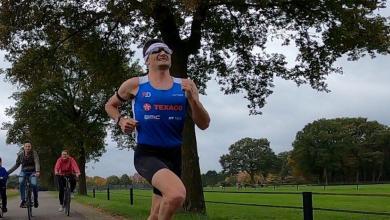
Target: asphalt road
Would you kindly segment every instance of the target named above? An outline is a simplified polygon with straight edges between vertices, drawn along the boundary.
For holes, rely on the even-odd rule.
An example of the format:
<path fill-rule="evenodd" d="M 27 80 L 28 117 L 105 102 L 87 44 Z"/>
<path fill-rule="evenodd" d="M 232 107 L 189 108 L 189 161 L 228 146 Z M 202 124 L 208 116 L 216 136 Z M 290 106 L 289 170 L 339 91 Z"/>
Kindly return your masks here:
<path fill-rule="evenodd" d="M 122 218 L 114 217 L 107 214 L 101 212 L 93 208 L 78 203 L 73 200 L 71 203 L 71 207 L 70 216 L 66 216 L 64 212 L 58 212 L 59 204 L 58 199 L 55 194 L 48 192 L 39 192 L 39 207 L 32 210 L 34 220 L 79 220 L 83 219 L 100 220 L 113 220 L 124 219 Z M 27 209 L 23 208 L 19 208 L 20 196 L 9 199 L 8 204 L 8 212 L 4 214 L 4 219 L 17 220 L 27 219 Z"/>

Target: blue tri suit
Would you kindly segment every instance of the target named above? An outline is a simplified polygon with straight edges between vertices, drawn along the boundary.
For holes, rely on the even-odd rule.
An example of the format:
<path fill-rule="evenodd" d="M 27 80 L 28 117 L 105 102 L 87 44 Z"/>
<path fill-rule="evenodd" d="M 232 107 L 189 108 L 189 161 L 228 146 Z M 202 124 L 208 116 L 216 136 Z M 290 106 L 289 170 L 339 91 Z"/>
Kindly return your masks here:
<path fill-rule="evenodd" d="M 182 134 L 188 105 L 187 98 L 181 87 L 182 78 L 173 78 L 173 86 L 169 89 L 164 90 L 154 88 L 150 83 L 147 76 L 139 77 L 139 84 L 138 91 L 132 102 L 133 116 L 138 122 L 137 126 L 135 130 L 137 145 L 134 156 L 134 161 L 135 167 L 138 173 L 151 183 L 153 175 L 161 169 L 169 169 L 179 177 L 181 176 L 181 154 Z M 153 193 L 161 196 L 162 194 L 157 188 L 153 188 Z"/>
<path fill-rule="evenodd" d="M 165 148 L 177 147 L 182 144 L 182 134 L 187 108 L 187 99 L 184 92 L 181 87 L 181 78 L 173 78 L 173 85 L 170 89 L 164 90 L 153 88 L 148 79 L 148 76 L 139 77 L 139 89 L 132 103 L 133 107 L 133 113 L 134 117 L 138 122 L 135 133 L 136 133 L 136 140 L 138 144 L 142 144 Z"/>

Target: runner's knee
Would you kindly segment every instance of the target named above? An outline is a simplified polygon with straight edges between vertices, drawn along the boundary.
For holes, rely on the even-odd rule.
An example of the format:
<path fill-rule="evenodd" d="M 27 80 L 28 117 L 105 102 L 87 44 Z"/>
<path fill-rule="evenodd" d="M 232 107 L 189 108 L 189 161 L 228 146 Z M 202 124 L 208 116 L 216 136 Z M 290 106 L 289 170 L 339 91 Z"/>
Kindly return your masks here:
<path fill-rule="evenodd" d="M 181 207 L 184 202 L 186 197 L 186 193 L 185 189 L 180 189 L 166 194 L 165 197 L 166 202 L 170 203 L 168 204 L 174 207 Z"/>
<path fill-rule="evenodd" d="M 148 220 L 158 220 L 158 214 L 159 214 L 157 209 L 157 212 L 153 211 L 151 212 L 148 218 Z"/>

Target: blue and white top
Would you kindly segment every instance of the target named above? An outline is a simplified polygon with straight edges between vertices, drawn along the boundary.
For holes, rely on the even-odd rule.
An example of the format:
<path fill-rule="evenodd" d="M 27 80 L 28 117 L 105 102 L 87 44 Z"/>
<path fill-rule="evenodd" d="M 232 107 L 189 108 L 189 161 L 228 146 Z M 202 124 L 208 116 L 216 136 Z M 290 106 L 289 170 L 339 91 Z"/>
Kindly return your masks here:
<path fill-rule="evenodd" d="M 5 187 L 6 185 L 7 180 L 8 178 L 8 174 L 5 168 L 1 166 L 0 167 L 0 187 Z"/>
<path fill-rule="evenodd" d="M 187 99 L 185 93 L 181 87 L 182 80 L 179 78 L 173 78 L 173 85 L 170 89 L 164 90 L 154 88 L 150 83 L 147 75 L 145 76 L 139 77 L 139 84 L 138 91 L 132 102 L 133 111 L 133 115 L 138 124 L 135 130 L 137 144 L 152 145 L 150 146 L 165 148 L 180 147 L 182 143 L 182 134 L 187 108 Z"/>

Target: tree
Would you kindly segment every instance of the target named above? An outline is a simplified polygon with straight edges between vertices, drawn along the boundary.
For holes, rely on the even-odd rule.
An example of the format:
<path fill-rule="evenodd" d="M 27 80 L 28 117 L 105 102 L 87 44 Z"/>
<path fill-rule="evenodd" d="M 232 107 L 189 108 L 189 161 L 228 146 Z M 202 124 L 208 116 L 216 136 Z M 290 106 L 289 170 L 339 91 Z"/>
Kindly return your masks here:
<path fill-rule="evenodd" d="M 214 170 L 209 170 L 211 171 L 208 171 L 204 174 L 202 174 L 202 183 L 204 187 L 209 186 L 216 186 L 219 182 L 223 181 L 226 177 L 222 173 L 218 173 Z"/>
<path fill-rule="evenodd" d="M 127 185 L 133 184 L 132 183 L 132 182 L 130 178 L 127 174 L 123 174 L 120 178 L 120 184 Z"/>
<path fill-rule="evenodd" d="M 87 176 L 86 179 L 87 188 L 88 187 L 96 187 L 96 184 L 93 177 L 91 177 Z"/>
<path fill-rule="evenodd" d="M 231 175 L 233 176 L 228 176 L 226 177 L 224 182 L 222 182 L 221 186 L 233 186 L 237 184 L 237 176 L 235 175 Z"/>
<path fill-rule="evenodd" d="M 93 179 L 95 183 L 96 186 L 99 187 L 103 187 L 107 185 L 107 180 L 105 178 L 98 176 L 94 176 Z"/>
<path fill-rule="evenodd" d="M 229 146 L 229 154 L 223 155 L 221 156 L 220 161 L 224 173 L 232 175 L 236 175 L 240 172 L 247 172 L 250 177 L 251 183 L 255 183 L 254 175 L 259 174 L 265 176 L 271 171 L 275 170 L 276 156 L 272 150 L 269 145 L 269 141 L 264 138 L 260 139 L 244 138 Z"/>
<path fill-rule="evenodd" d="M 245 186 L 248 184 L 252 184 L 255 182 L 251 179 L 253 178 L 245 171 L 242 171 L 236 174 L 236 176 L 237 183 L 238 183 Z"/>
<path fill-rule="evenodd" d="M 106 101 L 113 93 L 114 85 L 134 74 L 133 70 L 138 70 L 136 66 L 127 66 L 128 59 L 116 49 L 114 45 L 107 45 L 103 48 L 98 38 L 89 43 L 89 49 L 94 51 L 76 51 L 81 45 L 87 46 L 85 42 L 69 41 L 66 46 L 61 47 L 50 59 L 39 60 L 41 54 L 47 52 L 45 48 L 31 49 L 17 59 L 11 68 L 5 71 L 6 77 L 13 82 L 20 84 L 21 89 L 13 95 L 17 105 L 7 110 L 7 115 L 14 118 L 14 122 L 6 124 L 2 127 L 8 130 L 7 137 L 7 143 L 22 143 L 27 139 L 31 140 L 36 147 L 42 159 L 42 168 L 46 177 L 46 184 L 52 183 L 52 169 L 56 159 L 64 148 L 68 149 L 71 155 L 77 159 L 81 172 L 80 185 L 79 189 L 81 194 L 86 195 L 85 164 L 91 160 L 97 160 L 105 151 L 105 145 L 104 140 L 109 119 L 106 115 L 103 106 Z M 95 56 L 107 57 L 105 61 L 101 61 L 104 67 L 97 68 L 90 59 Z M 40 62 L 40 68 L 31 67 L 31 62 Z M 116 71 L 119 78 L 112 78 L 110 71 Z"/>
<path fill-rule="evenodd" d="M 367 53 L 373 57 L 375 53 L 388 54 L 390 42 L 388 19 L 374 13 L 378 9 L 386 7 L 386 0 L 374 1 L 345 1 L 293 0 L 289 1 L 281 0 L 270 1 L 256 0 L 207 0 L 163 1 L 147 0 L 143 1 L 131 0 L 81 2 L 73 1 L 49 1 L 45 0 L 16 2 L 7 0 L 2 0 L 0 19 L 2 29 L 0 34 L 1 48 L 10 52 L 10 59 L 17 59 L 21 52 L 30 47 L 53 45 L 50 51 L 54 51 L 71 38 L 81 36 L 93 30 L 98 30 L 100 36 L 110 42 L 116 42 L 122 39 L 128 39 L 123 47 L 129 49 L 131 43 L 137 44 L 152 36 L 159 36 L 174 50 L 172 70 L 173 75 L 179 77 L 192 77 L 204 90 L 206 82 L 214 76 L 226 94 L 245 92 L 251 114 L 259 113 L 265 102 L 265 98 L 272 94 L 273 81 L 275 77 L 292 80 L 298 84 L 308 83 L 315 89 L 328 92 L 325 80 L 327 75 L 341 72 L 341 69 L 334 66 L 334 62 L 340 57 L 344 55 L 355 61 Z M 183 156 L 183 181 L 187 187 L 187 201 L 184 207 L 188 210 L 205 212 L 193 121 L 189 120 L 185 126 Z M 289 66 L 284 55 L 265 51 L 268 41 L 275 39 L 283 45 L 294 44 L 299 49 L 295 64 Z M 55 32 L 59 30 L 52 25 L 59 25 L 68 30 L 68 34 L 57 34 L 57 39 L 49 42 L 46 37 L 48 32 Z"/>
<path fill-rule="evenodd" d="M 277 157 L 278 161 L 277 170 L 279 170 L 279 175 L 281 179 L 282 182 L 286 177 L 291 176 L 292 176 L 292 168 L 289 164 L 289 157 L 291 156 L 291 152 L 290 151 L 286 151 L 278 154 Z"/>
<path fill-rule="evenodd" d="M 268 176 L 267 174 L 266 181 L 269 184 L 276 184 L 281 182 L 281 176 L 277 174 L 273 174 L 271 172 Z"/>
<path fill-rule="evenodd" d="M 118 176 L 113 175 L 108 177 L 107 178 L 107 184 L 113 185 L 117 185 L 121 184 L 120 179 Z"/>
<path fill-rule="evenodd" d="M 148 184 L 147 180 L 140 175 L 141 174 L 135 173 L 132 178 L 132 182 L 138 184 Z"/>
<path fill-rule="evenodd" d="M 369 181 L 369 175 L 372 182 L 379 181 L 380 178 L 389 177 L 388 170 L 384 164 L 390 159 L 388 152 L 390 148 L 390 142 L 386 141 L 390 134 L 388 126 L 382 125 L 375 121 L 368 121 L 364 118 L 338 118 L 334 119 L 320 119 L 306 125 L 303 130 L 298 132 L 293 143 L 293 150 L 290 157 L 292 166 L 308 179 L 319 178 L 326 184 L 330 181 L 350 181 L 355 179 L 358 183 L 360 180 Z"/>

